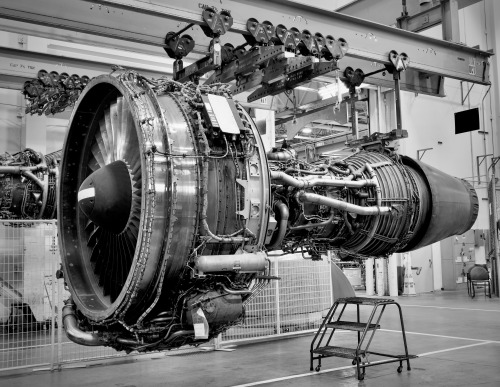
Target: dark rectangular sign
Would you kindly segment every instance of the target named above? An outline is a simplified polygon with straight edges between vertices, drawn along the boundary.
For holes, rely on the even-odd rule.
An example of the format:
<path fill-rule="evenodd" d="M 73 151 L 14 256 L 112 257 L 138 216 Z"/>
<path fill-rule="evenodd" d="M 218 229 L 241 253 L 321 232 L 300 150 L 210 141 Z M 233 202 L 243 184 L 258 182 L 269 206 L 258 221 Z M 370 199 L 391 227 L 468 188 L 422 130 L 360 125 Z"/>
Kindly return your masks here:
<path fill-rule="evenodd" d="M 478 108 L 471 109 L 455 113 L 455 134 L 458 134 L 472 131 L 480 129 L 479 110 Z"/>

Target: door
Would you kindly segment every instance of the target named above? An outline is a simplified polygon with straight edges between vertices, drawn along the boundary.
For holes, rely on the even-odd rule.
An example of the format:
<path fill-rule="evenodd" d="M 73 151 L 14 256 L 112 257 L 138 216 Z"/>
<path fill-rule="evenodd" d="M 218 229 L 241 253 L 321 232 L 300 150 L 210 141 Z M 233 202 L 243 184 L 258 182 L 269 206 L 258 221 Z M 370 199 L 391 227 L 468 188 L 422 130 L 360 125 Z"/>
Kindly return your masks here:
<path fill-rule="evenodd" d="M 427 246 L 411 252 L 412 274 L 414 281 L 416 294 L 421 293 L 432 292 L 434 289 L 434 284 L 432 262 L 432 250 L 431 246 Z"/>

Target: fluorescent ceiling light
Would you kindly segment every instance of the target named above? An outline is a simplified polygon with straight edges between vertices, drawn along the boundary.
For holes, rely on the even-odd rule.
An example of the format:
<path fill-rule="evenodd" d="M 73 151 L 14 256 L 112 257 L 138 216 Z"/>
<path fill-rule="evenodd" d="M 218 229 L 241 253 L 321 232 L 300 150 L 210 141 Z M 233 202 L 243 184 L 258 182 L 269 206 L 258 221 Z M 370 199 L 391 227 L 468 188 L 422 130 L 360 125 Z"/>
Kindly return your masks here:
<path fill-rule="evenodd" d="M 299 90 L 311 92 L 318 92 L 318 89 L 316 89 L 304 86 L 298 86 L 293 89 L 298 90 Z"/>

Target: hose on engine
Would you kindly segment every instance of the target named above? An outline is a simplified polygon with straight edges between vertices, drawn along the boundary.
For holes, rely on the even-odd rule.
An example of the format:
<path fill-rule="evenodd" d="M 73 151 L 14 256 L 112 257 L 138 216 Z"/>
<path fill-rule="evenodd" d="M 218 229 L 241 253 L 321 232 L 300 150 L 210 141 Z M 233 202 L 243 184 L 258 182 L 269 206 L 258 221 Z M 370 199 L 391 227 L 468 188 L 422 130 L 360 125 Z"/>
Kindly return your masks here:
<path fill-rule="evenodd" d="M 265 247 L 269 250 L 273 250 L 278 248 L 281 244 L 286 234 L 289 216 L 289 210 L 287 205 L 283 201 L 278 200 L 274 204 L 273 208 L 277 216 L 278 226 L 278 230 L 273 233 L 271 240 L 269 245 Z"/>

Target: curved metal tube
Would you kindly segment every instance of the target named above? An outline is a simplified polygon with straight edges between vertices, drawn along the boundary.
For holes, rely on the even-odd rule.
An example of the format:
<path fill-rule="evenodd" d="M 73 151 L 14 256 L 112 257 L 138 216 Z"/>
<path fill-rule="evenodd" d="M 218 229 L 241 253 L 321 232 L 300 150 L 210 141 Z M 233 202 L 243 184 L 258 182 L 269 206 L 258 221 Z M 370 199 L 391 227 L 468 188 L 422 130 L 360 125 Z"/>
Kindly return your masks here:
<path fill-rule="evenodd" d="M 362 170 L 366 170 L 372 180 L 375 181 L 375 186 L 376 194 L 375 192 L 376 200 L 376 204 L 379 209 L 381 205 L 381 190 L 379 182 L 377 176 L 374 171 L 373 167 L 370 164 L 366 163 Z M 355 251 L 359 251 L 367 245 L 373 238 L 380 222 L 380 214 L 377 214 L 374 220 L 369 232 L 364 241 L 353 249 Z"/>
<path fill-rule="evenodd" d="M 245 295 L 250 294 L 253 292 L 250 290 L 235 290 L 227 288 L 224 284 L 219 284 L 223 291 L 229 294 L 236 295 Z"/>
<path fill-rule="evenodd" d="M 208 241 L 213 240 L 220 243 L 238 243 L 247 242 L 252 239 L 248 237 L 234 236 L 244 231 L 250 234 L 252 234 L 248 229 L 244 230 L 240 230 L 230 235 L 216 235 L 211 231 L 207 222 L 206 218 L 202 219 L 202 224 L 204 228 L 208 235 L 207 237 Z"/>
<path fill-rule="evenodd" d="M 46 204 L 47 204 L 48 190 L 48 175 L 44 175 L 44 180 L 43 182 L 31 172 L 28 170 L 21 170 L 21 175 L 22 175 L 28 178 L 36 183 L 42 190 L 42 205 L 39 212 L 38 217 L 38 219 L 41 219 L 45 210 Z"/>
<path fill-rule="evenodd" d="M 135 340 L 119 337 L 115 340 L 119 343 L 123 345 L 129 346 L 137 346 L 141 345 L 141 343 Z"/>
<path fill-rule="evenodd" d="M 48 196 L 49 182 L 49 178 L 48 174 L 44 174 L 43 187 L 42 199 L 42 203 L 38 216 L 39 220 L 40 219 L 42 218 L 47 204 Z"/>
<path fill-rule="evenodd" d="M 151 323 L 166 322 L 174 320 L 174 317 L 158 317 L 151 320 L 150 321 Z"/>
<path fill-rule="evenodd" d="M 316 223 L 312 223 L 298 226 L 288 228 L 292 231 L 296 231 L 299 230 L 308 229 L 327 226 L 331 224 L 335 216 L 333 213 L 326 221 Z"/>
<path fill-rule="evenodd" d="M 74 304 L 71 298 L 67 300 L 62 310 L 62 318 L 63 326 L 66 332 L 67 337 L 72 341 L 78 344 L 89 346 L 100 346 L 104 345 L 104 341 L 95 333 L 85 332 L 79 329 L 77 321 L 74 310 Z"/>
<path fill-rule="evenodd" d="M 388 214 L 392 211 L 391 207 L 383 207 L 379 206 L 365 207 L 360 206 L 349 203 L 336 199 L 326 197 L 318 194 L 308 193 L 302 191 L 296 194 L 297 199 L 301 202 L 307 202 L 314 203 L 327 206 L 341 210 L 354 213 L 361 215 L 384 215 Z"/>
<path fill-rule="evenodd" d="M 340 168 L 333 166 L 328 166 L 328 169 L 332 172 L 342 174 L 347 176 L 348 174 L 349 176 L 349 171 L 340 169 Z"/>
<path fill-rule="evenodd" d="M 368 186 L 376 186 L 377 182 L 373 179 L 367 180 L 357 180 L 355 181 L 351 180 L 335 179 L 331 177 L 326 176 L 321 178 L 313 177 L 295 178 L 283 172 L 271 171 L 271 179 L 281 181 L 288 185 L 292 186 L 296 188 L 306 188 L 316 186 L 346 187 L 349 188 L 360 188 Z"/>
<path fill-rule="evenodd" d="M 302 169 L 292 168 L 287 168 L 285 171 L 285 173 L 295 172 L 296 173 L 300 173 L 308 175 L 326 175 L 328 172 L 328 168 L 325 166 L 322 171 L 311 171 Z"/>
<path fill-rule="evenodd" d="M 190 335 L 194 335 L 194 330 L 181 330 L 173 333 L 161 343 L 166 344 L 167 344 L 177 338 L 177 337 Z"/>
<path fill-rule="evenodd" d="M 285 203 L 281 201 L 277 201 L 274 206 L 276 211 L 280 218 L 279 221 L 278 228 L 277 232 L 274 233 L 268 246 L 265 246 L 270 250 L 275 249 L 279 247 L 283 240 L 287 230 L 288 221 L 289 217 L 289 210 Z"/>

